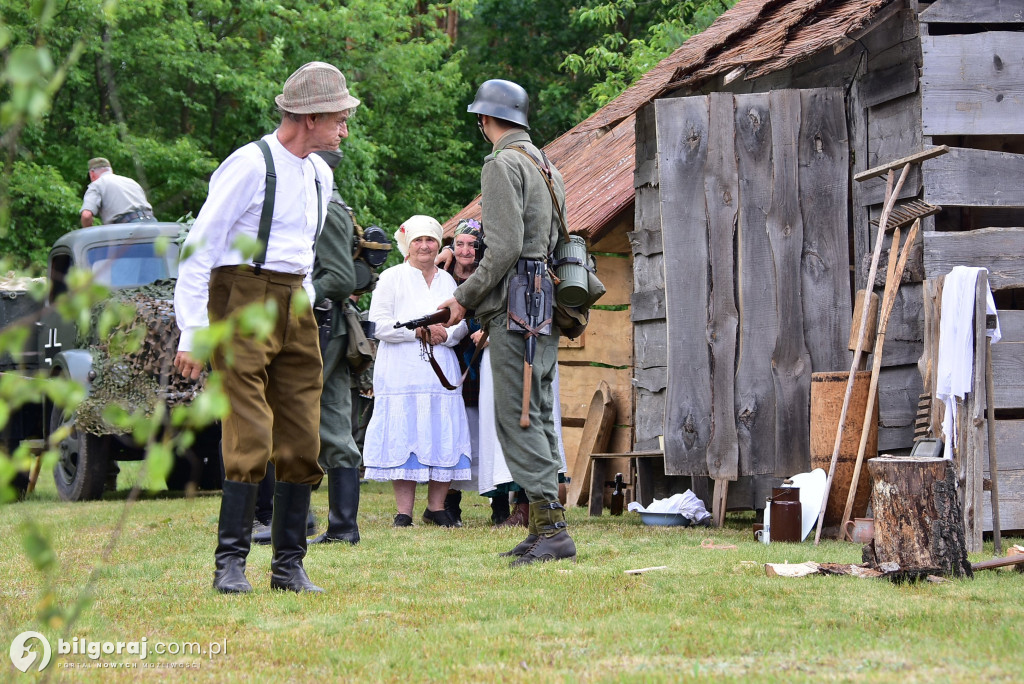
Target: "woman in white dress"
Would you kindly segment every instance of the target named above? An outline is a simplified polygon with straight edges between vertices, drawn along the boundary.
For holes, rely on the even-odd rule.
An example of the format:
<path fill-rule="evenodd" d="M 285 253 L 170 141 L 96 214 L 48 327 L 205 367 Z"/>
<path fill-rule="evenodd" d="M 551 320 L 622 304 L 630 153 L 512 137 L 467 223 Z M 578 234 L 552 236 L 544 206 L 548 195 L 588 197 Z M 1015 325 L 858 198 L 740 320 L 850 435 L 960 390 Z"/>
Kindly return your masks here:
<path fill-rule="evenodd" d="M 411 526 L 416 483 L 428 482 L 428 502 L 422 518 L 425 523 L 454 528 L 455 523 L 443 504 L 451 482 L 470 479 L 470 433 L 460 390 L 445 390 L 421 351 L 420 335 L 428 335 L 436 360 L 446 377 L 454 382 L 459 376 L 459 363 L 452 348 L 468 333 L 464 322 L 449 329 L 439 324 L 415 331 L 394 327 L 397 322 L 411 320 L 434 312 L 440 303 L 451 297 L 456 287 L 453 277 L 433 265 L 442 240 L 442 226 L 431 217 L 416 215 L 404 222 L 394 236 L 406 262 L 382 271 L 372 298 L 368 318 L 376 325 L 376 337 L 380 341 L 374 367 L 374 411 L 366 433 L 364 448 L 365 477 L 379 481 L 392 481 L 396 500 L 395 527 Z"/>

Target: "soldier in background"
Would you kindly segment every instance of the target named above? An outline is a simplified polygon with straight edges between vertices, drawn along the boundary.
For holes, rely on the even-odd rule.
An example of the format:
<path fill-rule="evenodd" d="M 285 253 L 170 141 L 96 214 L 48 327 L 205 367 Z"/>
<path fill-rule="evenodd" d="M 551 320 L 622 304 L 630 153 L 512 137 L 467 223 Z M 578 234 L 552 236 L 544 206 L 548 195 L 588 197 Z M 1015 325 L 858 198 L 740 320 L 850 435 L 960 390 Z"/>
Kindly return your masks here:
<path fill-rule="evenodd" d="M 82 228 L 93 227 L 97 213 L 103 224 L 112 224 L 151 221 L 156 221 L 150 204 L 142 187 L 133 179 L 115 174 L 112 170 L 110 162 L 106 158 L 99 157 L 88 160 L 90 183 L 86 190 L 80 212 Z"/>

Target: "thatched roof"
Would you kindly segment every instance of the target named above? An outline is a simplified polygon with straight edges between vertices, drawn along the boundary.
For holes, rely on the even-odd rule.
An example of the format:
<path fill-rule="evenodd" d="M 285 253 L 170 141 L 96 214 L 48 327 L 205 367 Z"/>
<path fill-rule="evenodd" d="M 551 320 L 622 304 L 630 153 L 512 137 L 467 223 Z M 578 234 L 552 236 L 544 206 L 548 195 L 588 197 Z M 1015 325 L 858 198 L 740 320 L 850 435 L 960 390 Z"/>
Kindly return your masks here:
<path fill-rule="evenodd" d="M 892 0 L 740 0 L 702 33 L 694 36 L 606 106 L 545 147 L 545 152 L 562 173 L 567 185 L 567 209 L 571 232 L 594 238 L 619 213 L 632 205 L 635 139 L 634 122 L 636 110 L 668 92 L 684 88 L 697 88 L 708 79 L 733 72 L 745 79 L 753 79 L 789 67 L 829 47 L 839 46 L 864 30 Z M 459 218 L 480 218 L 479 196 L 445 225 L 445 235 L 450 235 Z"/>

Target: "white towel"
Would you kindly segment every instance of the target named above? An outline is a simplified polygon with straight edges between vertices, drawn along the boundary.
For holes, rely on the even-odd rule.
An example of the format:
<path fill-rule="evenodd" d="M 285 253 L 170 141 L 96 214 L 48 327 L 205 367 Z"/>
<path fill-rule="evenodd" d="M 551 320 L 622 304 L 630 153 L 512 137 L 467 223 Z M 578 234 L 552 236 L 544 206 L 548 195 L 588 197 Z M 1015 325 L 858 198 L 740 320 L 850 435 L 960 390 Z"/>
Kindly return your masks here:
<path fill-rule="evenodd" d="M 939 348 L 936 366 L 936 398 L 944 402 L 945 410 L 942 427 L 945 444 L 945 457 L 951 460 L 956 436 L 956 398 L 962 399 L 972 388 L 974 350 L 973 333 L 974 298 L 977 276 L 980 271 L 988 269 L 956 266 L 945 277 L 942 297 Z M 996 328 L 990 335 L 994 344 L 1001 338 L 997 312 L 990 287 L 986 299 L 986 312 L 997 316 Z"/>

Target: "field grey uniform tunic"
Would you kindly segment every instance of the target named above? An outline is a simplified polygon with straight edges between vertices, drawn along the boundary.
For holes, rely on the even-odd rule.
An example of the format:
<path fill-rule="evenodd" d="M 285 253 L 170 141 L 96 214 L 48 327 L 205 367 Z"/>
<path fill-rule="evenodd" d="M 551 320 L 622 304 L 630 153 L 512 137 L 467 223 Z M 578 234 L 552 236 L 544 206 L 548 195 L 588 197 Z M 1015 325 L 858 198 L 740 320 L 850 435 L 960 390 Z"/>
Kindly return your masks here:
<path fill-rule="evenodd" d="M 332 335 L 323 354 L 323 390 L 320 401 L 320 447 L 319 464 L 325 470 L 335 468 L 358 468 L 361 464 L 361 455 L 352 434 L 351 395 L 351 373 L 346 357 L 348 338 L 342 307 L 355 288 L 356 280 L 352 251 L 354 226 L 352 220 L 336 191 L 328 205 L 325 223 L 316 244 L 316 255 L 312 278 L 317 301 L 327 298 L 334 301 Z"/>
<path fill-rule="evenodd" d="M 530 400 L 530 427 L 523 429 L 519 424 L 522 401 L 525 337 L 507 330 L 507 303 L 508 283 L 520 258 L 545 260 L 554 247 L 560 231 L 550 194 L 542 172 L 519 152 L 505 149 L 512 144 L 521 147 L 541 161 L 541 155 L 526 131 L 518 129 L 507 133 L 495 143 L 493 153 L 486 158 L 481 174 L 482 207 L 487 249 L 479 266 L 472 276 L 455 290 L 455 297 L 466 309 L 475 309 L 477 317 L 489 332 L 490 359 L 495 391 L 495 417 L 498 438 L 514 481 L 523 487 L 531 501 L 557 501 L 560 461 L 554 428 L 552 387 L 557 359 L 558 333 L 554 327 L 550 336 L 539 336 L 532 370 L 532 388 Z M 556 194 L 564 212 L 564 183 L 559 172 L 551 165 Z"/>

